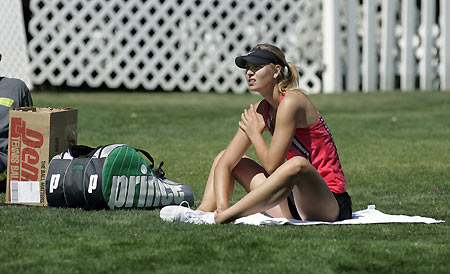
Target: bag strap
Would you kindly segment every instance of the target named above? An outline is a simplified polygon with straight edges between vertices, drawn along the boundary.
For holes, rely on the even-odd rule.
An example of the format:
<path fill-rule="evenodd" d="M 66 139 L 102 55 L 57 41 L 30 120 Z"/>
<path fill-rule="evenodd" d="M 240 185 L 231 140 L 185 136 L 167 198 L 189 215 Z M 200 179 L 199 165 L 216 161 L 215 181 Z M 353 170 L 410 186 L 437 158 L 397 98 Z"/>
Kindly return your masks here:
<path fill-rule="evenodd" d="M 135 148 L 135 150 L 143 154 L 151 163 L 151 164 L 150 168 L 153 169 L 154 167 L 154 159 L 152 157 L 147 151 L 140 149 Z"/>
<path fill-rule="evenodd" d="M 91 158 L 95 153 L 97 150 L 102 149 L 107 146 L 99 146 L 95 148 L 83 145 L 76 145 L 71 147 L 70 146 L 69 151 L 70 155 L 74 158 Z M 151 163 L 150 167 L 153 171 L 154 166 L 154 160 L 153 158 L 147 151 L 140 149 L 135 148 L 135 150 L 143 154 Z M 163 162 L 161 162 L 158 168 L 159 169 L 154 170 L 158 175 L 164 176 L 164 173 L 161 168 L 163 164 Z"/>
<path fill-rule="evenodd" d="M 164 164 L 164 162 L 162 160 L 160 163 L 158 167 L 158 168 L 155 169 L 154 166 L 154 160 L 150 154 L 146 151 L 141 149 L 137 149 L 135 148 L 136 151 L 140 152 L 148 158 L 151 163 L 151 165 L 150 167 L 156 176 L 162 179 L 164 179 L 165 173 L 162 169 L 162 167 Z"/>
<path fill-rule="evenodd" d="M 158 167 L 159 168 L 153 169 L 152 169 L 156 176 L 162 179 L 166 178 L 165 177 L 165 173 L 162 169 L 162 167 L 164 163 L 165 162 L 161 161 Z"/>

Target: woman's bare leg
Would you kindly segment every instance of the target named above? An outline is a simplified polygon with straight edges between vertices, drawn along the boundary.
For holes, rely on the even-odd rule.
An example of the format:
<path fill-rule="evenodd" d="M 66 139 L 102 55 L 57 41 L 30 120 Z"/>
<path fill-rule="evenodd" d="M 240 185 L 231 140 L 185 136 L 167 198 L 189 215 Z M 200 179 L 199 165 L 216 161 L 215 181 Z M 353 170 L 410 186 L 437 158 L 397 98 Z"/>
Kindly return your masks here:
<path fill-rule="evenodd" d="M 200 205 L 197 209 L 198 210 L 206 212 L 211 212 L 215 211 L 217 207 L 216 204 L 216 200 L 214 190 L 214 171 L 217 164 L 222 156 L 224 152 L 225 151 L 221 151 L 216 157 L 212 164 L 205 188 L 201 204 Z M 230 185 L 234 186 L 234 184 L 230 182 Z"/>
<path fill-rule="evenodd" d="M 235 167 L 232 171 L 232 180 L 240 183 L 247 192 L 250 192 L 259 187 L 266 180 L 268 175 L 262 166 L 261 166 L 249 157 L 244 156 Z M 216 211 L 216 202 L 214 190 L 214 185 L 213 181 L 214 177 L 214 170 L 223 153 L 222 151 L 217 156 L 212 165 L 205 189 L 201 205 L 196 209 L 198 210 L 208 212 Z M 288 207 L 287 200 L 280 202 L 280 204 L 266 210 L 267 213 L 274 217 L 281 217 L 292 218 Z M 229 197 L 232 194 L 234 182 L 230 182 Z"/>
<path fill-rule="evenodd" d="M 262 166 L 261 166 L 249 157 L 244 156 L 238 164 L 233 170 L 233 175 L 236 181 L 240 183 L 248 193 L 258 188 L 266 181 L 268 176 L 269 176 Z M 267 213 L 273 217 L 278 217 L 293 218 L 289 210 L 287 199 L 285 199 L 278 204 L 270 208 L 265 210 Z"/>
<path fill-rule="evenodd" d="M 282 165 L 258 187 L 249 193 L 241 200 L 229 208 L 221 212 L 215 214 L 216 223 L 225 223 L 230 222 L 238 218 L 270 209 L 284 201 L 291 191 L 293 191 L 296 205 L 298 211 L 303 220 L 313 220 L 334 221 L 338 218 L 339 210 L 338 204 L 329 188 L 315 168 L 303 157 L 294 157 Z"/>

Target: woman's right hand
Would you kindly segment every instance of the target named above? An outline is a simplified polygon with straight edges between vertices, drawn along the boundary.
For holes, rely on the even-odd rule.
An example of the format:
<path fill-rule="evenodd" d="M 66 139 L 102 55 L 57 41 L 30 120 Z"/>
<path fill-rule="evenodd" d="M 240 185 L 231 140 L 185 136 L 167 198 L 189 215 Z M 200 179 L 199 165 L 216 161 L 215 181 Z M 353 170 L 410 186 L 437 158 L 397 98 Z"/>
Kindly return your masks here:
<path fill-rule="evenodd" d="M 241 116 L 241 121 L 239 121 L 239 125 L 240 129 L 244 131 L 249 139 L 252 140 L 254 136 L 259 135 L 261 135 L 264 130 L 265 126 L 265 122 L 263 116 L 257 112 L 255 107 L 252 105 L 250 105 L 249 109 L 245 109 Z"/>

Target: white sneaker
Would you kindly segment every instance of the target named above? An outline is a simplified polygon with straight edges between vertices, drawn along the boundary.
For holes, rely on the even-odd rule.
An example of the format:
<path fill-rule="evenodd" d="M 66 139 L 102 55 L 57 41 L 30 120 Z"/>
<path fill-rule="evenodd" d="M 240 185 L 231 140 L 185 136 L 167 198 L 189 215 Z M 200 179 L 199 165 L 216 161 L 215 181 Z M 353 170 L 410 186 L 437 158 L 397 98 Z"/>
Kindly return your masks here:
<path fill-rule="evenodd" d="M 180 206 L 166 206 L 160 210 L 160 218 L 166 221 L 173 222 L 180 222 L 198 224 L 215 224 L 214 217 L 214 212 L 204 212 L 190 209 L 186 207 Z"/>

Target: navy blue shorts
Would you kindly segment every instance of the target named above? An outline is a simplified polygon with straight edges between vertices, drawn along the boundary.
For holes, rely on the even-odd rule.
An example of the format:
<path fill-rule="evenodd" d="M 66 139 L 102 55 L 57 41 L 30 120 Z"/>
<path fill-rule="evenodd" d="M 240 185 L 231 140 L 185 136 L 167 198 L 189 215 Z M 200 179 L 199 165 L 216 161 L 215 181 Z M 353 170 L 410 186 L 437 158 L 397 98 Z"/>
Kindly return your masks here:
<path fill-rule="evenodd" d="M 350 196 L 347 192 L 341 193 L 336 193 L 332 192 L 338 204 L 339 208 L 339 215 L 337 221 L 339 221 L 352 218 L 352 201 Z M 289 196 L 288 197 L 288 202 L 289 210 L 294 219 L 301 220 L 301 218 L 296 208 L 294 201 L 293 193 L 291 192 Z"/>

